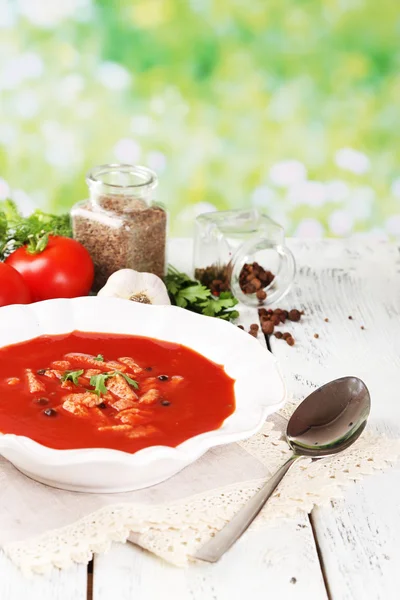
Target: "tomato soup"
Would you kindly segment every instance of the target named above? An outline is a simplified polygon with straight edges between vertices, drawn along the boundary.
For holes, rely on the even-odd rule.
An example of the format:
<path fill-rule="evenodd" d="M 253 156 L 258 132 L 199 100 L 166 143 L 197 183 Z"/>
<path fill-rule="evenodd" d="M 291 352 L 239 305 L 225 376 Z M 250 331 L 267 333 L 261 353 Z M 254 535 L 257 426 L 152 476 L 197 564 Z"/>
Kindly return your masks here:
<path fill-rule="evenodd" d="M 234 382 L 225 372 L 223 368 L 190 349 L 180 345 L 144 337 L 112 334 L 74 332 L 68 335 L 44 336 L 0 349 L 0 432 L 24 435 L 46 446 L 58 449 L 70 449 L 96 447 L 111 448 L 131 452 L 153 445 L 175 446 L 195 435 L 218 428 L 235 409 Z"/>

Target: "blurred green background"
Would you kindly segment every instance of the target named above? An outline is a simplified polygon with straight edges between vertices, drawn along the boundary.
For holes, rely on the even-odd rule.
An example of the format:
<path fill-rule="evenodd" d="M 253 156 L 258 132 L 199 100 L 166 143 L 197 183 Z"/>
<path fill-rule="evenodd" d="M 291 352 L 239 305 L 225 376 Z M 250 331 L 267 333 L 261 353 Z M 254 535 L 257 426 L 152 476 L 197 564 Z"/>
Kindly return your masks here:
<path fill-rule="evenodd" d="M 61 213 L 86 196 L 85 172 L 94 165 L 109 162 L 141 163 L 156 170 L 160 179 L 158 198 L 170 208 L 172 234 L 190 234 L 194 216 L 202 211 L 254 205 L 262 207 L 294 236 L 344 236 L 354 233 L 400 236 L 400 146 L 398 140 L 400 120 L 400 18 L 397 3 L 390 0 L 123 0 L 0 0 L 0 199 L 11 194 L 26 213 L 36 206 Z"/>

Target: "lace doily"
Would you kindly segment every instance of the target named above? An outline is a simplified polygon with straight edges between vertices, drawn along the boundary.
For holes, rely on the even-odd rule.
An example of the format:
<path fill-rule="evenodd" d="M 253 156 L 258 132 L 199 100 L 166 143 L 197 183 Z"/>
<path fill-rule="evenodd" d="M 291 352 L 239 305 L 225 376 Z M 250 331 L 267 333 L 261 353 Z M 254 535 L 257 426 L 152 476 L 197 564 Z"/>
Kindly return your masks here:
<path fill-rule="evenodd" d="M 87 495 L 77 494 L 78 500 L 71 512 L 71 523 L 65 526 L 51 529 L 43 534 L 2 545 L 4 551 L 25 573 L 46 572 L 53 567 L 66 568 L 74 562 L 85 563 L 91 559 L 93 553 L 104 553 L 113 541 L 124 542 L 128 539 L 179 567 L 185 565 L 191 560 L 190 556 L 218 530 L 223 527 L 249 498 L 256 492 L 265 480 L 258 477 L 211 490 L 205 493 L 184 497 L 177 501 L 164 504 L 151 505 L 134 502 L 121 502 L 105 506 L 80 518 L 73 519 L 74 513 L 80 514 L 76 507 Z M 346 486 L 366 475 L 385 469 L 400 457 L 400 440 L 391 440 L 378 436 L 367 430 L 352 448 L 328 460 L 313 461 L 305 458 L 295 463 L 251 527 L 265 527 L 276 526 L 279 519 L 289 519 L 311 511 L 315 505 L 321 506 L 335 499 L 343 497 Z M 240 450 L 265 467 L 267 473 L 271 474 L 290 456 L 290 450 L 282 438 L 285 421 L 275 417 L 274 421 L 267 421 L 260 432 L 251 438 L 238 444 Z M 294 406 L 287 405 L 281 414 L 288 417 Z M 61 508 L 50 506 L 49 511 Z M 61 505 L 63 492 L 59 492 Z M 194 464 L 190 469 L 197 469 Z"/>

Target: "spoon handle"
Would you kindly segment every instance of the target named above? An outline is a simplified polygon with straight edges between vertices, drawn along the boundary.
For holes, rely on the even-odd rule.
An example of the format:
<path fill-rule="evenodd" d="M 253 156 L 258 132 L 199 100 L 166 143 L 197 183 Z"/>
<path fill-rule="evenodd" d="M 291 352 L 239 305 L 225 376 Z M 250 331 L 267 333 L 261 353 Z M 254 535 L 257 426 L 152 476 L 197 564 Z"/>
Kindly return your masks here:
<path fill-rule="evenodd" d="M 217 562 L 221 557 L 235 542 L 246 530 L 258 514 L 281 481 L 289 469 L 300 456 L 300 455 L 293 454 L 246 504 L 245 504 L 226 526 L 221 530 L 193 555 L 194 558 L 209 562 Z"/>

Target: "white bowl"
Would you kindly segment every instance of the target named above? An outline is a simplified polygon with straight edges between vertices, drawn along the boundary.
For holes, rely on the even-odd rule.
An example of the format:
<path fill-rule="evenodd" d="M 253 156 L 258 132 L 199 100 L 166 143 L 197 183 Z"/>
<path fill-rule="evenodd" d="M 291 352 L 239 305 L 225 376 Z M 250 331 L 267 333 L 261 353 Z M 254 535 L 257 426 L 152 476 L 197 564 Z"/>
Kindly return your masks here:
<path fill-rule="evenodd" d="M 29 305 L 16 305 L 0 308 L 0 347 L 28 340 L 44 334 L 61 334 L 75 331 L 102 332 L 140 335 L 185 345 L 218 364 L 224 365 L 226 373 L 236 381 L 234 385 L 236 408 L 219 429 L 192 437 L 176 447 L 152 446 L 132 454 L 117 450 L 96 448 L 90 449 L 59 450 L 46 447 L 27 437 L 11 434 L 0 434 L 0 453 L 26 475 L 45 484 L 64 489 L 88 492 L 119 492 L 139 489 L 156 484 L 172 476 L 197 459 L 212 447 L 237 441 L 250 436 L 258 430 L 268 416 L 282 406 L 285 396 L 285 387 L 274 357 L 254 338 L 231 324 L 215 318 L 201 316 L 175 306 L 152 306 L 112 298 L 86 298 L 50 300 Z"/>

